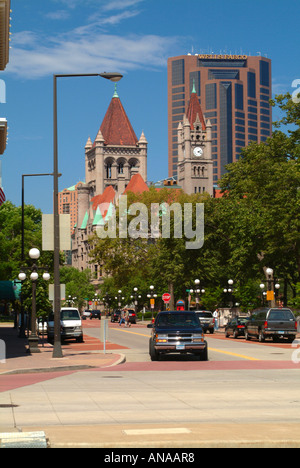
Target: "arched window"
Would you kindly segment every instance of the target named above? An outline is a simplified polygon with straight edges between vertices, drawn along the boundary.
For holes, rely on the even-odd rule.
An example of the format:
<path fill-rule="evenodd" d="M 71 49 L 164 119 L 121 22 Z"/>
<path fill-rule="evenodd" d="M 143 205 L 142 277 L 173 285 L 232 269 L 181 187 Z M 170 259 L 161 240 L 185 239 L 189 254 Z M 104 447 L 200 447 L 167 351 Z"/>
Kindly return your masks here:
<path fill-rule="evenodd" d="M 112 177 L 112 165 L 111 163 L 107 163 L 106 168 L 106 177 L 107 179 L 111 179 Z"/>

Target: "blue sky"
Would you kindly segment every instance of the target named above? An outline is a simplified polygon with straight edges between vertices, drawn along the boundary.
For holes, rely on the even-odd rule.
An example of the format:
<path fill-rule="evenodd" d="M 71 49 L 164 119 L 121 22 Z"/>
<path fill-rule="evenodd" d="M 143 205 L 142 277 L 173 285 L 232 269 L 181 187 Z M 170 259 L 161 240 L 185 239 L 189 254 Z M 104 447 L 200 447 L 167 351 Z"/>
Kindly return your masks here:
<path fill-rule="evenodd" d="M 299 0 L 205 0 L 11 0 L 12 7 L 10 63 L 0 77 L 6 84 L 6 103 L 1 105 L 0 116 L 8 119 L 9 135 L 7 148 L 2 158 L 3 185 L 7 199 L 17 205 L 21 205 L 21 175 L 27 173 L 51 173 L 53 169 L 52 73 L 96 73 L 106 71 L 117 71 L 125 74 L 118 86 L 119 95 L 138 138 L 143 130 L 148 141 L 148 179 L 154 181 L 167 177 L 167 57 L 190 53 L 226 53 L 267 56 L 272 59 L 273 94 L 293 92 L 292 81 L 300 79 L 299 58 Z M 88 137 L 95 138 L 113 94 L 113 84 L 100 78 L 64 78 L 58 82 L 59 171 L 63 174 L 59 182 L 60 191 L 85 178 L 84 147 Z M 53 182 L 51 177 L 25 179 L 25 202 L 33 204 L 45 213 L 51 213 L 53 209 Z"/>

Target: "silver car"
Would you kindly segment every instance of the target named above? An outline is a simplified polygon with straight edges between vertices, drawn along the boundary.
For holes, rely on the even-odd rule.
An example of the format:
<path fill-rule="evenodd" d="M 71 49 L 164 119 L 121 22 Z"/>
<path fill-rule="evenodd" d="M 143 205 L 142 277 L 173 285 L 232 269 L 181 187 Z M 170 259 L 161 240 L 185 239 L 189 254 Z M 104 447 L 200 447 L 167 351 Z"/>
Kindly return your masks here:
<path fill-rule="evenodd" d="M 212 335 L 214 333 L 215 327 L 215 320 L 211 311 L 205 311 L 201 310 L 203 311 L 195 311 L 198 317 L 201 324 L 202 328 L 205 334 L 208 330 Z"/>

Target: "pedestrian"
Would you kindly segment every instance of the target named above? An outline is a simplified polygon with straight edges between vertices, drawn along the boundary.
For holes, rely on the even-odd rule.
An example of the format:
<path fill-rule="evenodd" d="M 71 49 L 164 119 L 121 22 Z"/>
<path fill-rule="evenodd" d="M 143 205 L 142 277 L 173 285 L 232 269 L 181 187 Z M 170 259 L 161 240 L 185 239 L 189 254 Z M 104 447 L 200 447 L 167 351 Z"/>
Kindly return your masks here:
<path fill-rule="evenodd" d="M 121 310 L 120 317 L 119 326 L 123 325 L 121 324 L 123 323 L 125 324 L 124 310 Z"/>
<path fill-rule="evenodd" d="M 213 314 L 214 320 L 214 324 L 216 332 L 217 331 L 219 327 L 218 319 L 219 317 L 219 311 L 220 310 L 216 309 Z"/>
<path fill-rule="evenodd" d="M 129 312 L 127 309 L 125 312 L 125 327 L 130 327 L 131 325 L 129 318 Z"/>

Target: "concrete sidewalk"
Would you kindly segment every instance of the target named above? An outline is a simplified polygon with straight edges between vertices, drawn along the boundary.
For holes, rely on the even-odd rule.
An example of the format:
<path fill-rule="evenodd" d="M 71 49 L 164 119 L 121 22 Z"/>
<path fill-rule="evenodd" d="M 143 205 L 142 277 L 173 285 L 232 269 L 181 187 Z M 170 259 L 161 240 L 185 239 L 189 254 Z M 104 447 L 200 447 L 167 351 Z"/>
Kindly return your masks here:
<path fill-rule="evenodd" d="M 0 326 L 0 351 L 0 375 L 7 374 L 17 374 L 35 372 L 39 372 L 63 370 L 73 370 L 108 367 L 119 364 L 125 361 L 125 355 L 111 352 L 111 350 L 105 352 L 99 351 L 84 350 L 84 346 L 78 351 L 71 347 L 67 348 L 63 347 L 63 358 L 53 358 L 53 347 L 47 343 L 41 344 L 39 348 L 41 352 L 36 354 L 30 354 L 28 350 L 28 343 L 27 338 L 18 338 L 18 330 L 14 329 L 12 325 L 5 324 Z"/>

